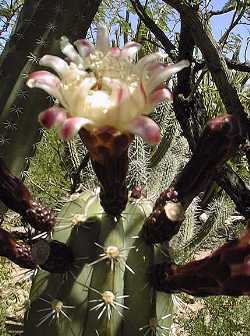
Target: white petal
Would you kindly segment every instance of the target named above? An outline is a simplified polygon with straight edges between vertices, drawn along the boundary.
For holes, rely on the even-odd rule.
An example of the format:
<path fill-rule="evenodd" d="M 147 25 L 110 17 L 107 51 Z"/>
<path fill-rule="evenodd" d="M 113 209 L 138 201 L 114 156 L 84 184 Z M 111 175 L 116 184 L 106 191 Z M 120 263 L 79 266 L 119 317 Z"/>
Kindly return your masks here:
<path fill-rule="evenodd" d="M 77 52 L 72 44 L 70 43 L 68 38 L 64 36 L 62 36 L 60 42 L 60 46 L 62 53 L 66 56 L 73 62 L 77 64 L 82 64 L 83 62 L 82 58 L 80 56 Z"/>
<path fill-rule="evenodd" d="M 89 40 L 84 39 L 80 39 L 74 42 L 75 47 L 76 46 L 79 53 L 81 57 L 85 58 L 86 57 L 94 50 L 94 48 L 93 44 L 88 41 Z"/>
<path fill-rule="evenodd" d="M 135 92 L 128 94 L 127 99 L 123 101 L 119 106 L 118 104 L 119 112 L 119 127 L 121 130 L 125 130 L 127 126 L 129 120 L 132 120 L 137 117 L 141 115 L 141 114 L 146 115 L 150 114 L 152 112 L 152 108 L 150 104 L 148 104 L 148 100 L 144 89 L 142 83 L 139 83 L 138 87 L 133 91 Z"/>
<path fill-rule="evenodd" d="M 104 54 L 107 53 L 110 47 L 107 28 L 105 25 L 98 25 L 97 28 L 96 46 L 96 49 L 102 51 Z"/>
<path fill-rule="evenodd" d="M 83 112 L 84 102 L 89 93 L 90 89 L 96 84 L 96 79 L 93 77 L 86 77 L 77 88 L 74 93 L 74 95 L 71 100 L 74 112 L 73 110 L 72 112 L 76 115 L 81 116 Z"/>
<path fill-rule="evenodd" d="M 113 114 L 111 112 L 111 117 L 109 113 L 110 103 L 110 95 L 104 91 L 100 90 L 95 90 L 97 91 L 92 91 L 86 98 L 84 104 L 84 108 L 82 116 L 86 117 L 90 119 L 94 122 L 96 127 L 100 127 L 108 125 L 112 125 L 113 117 L 112 119 Z M 83 109 L 83 107 L 80 108 Z"/>
<path fill-rule="evenodd" d="M 153 120 L 148 117 L 144 116 L 139 116 L 131 121 L 128 126 L 128 131 L 141 137 L 147 142 L 151 144 L 158 144 L 160 141 L 160 131 L 159 127 Z"/>
<path fill-rule="evenodd" d="M 189 66 L 190 65 L 189 61 L 185 60 L 183 60 L 179 62 L 174 64 L 167 65 L 164 70 L 160 72 L 158 71 L 156 71 L 154 75 L 153 73 L 152 76 L 148 82 L 147 87 L 148 92 L 151 92 L 156 88 L 162 83 L 165 81 L 169 80 L 170 77 L 180 71 L 184 68 Z"/>
<path fill-rule="evenodd" d="M 154 77 L 156 77 L 160 74 L 166 69 L 167 65 L 162 63 L 156 63 L 152 64 L 149 64 L 147 68 L 147 71 L 144 72 L 150 77 L 150 79 Z"/>
<path fill-rule="evenodd" d="M 137 64 L 136 63 L 136 68 L 139 74 L 147 68 L 150 64 L 154 63 L 159 62 L 167 56 L 167 55 L 161 52 L 158 52 L 145 56 L 139 60 Z"/>
<path fill-rule="evenodd" d="M 53 96 L 61 101 L 62 99 L 60 92 L 60 90 L 61 82 L 59 78 L 53 74 L 47 71 L 38 71 L 31 73 L 26 83 L 28 87 L 33 88 L 38 88 L 42 89 L 48 93 L 49 95 Z"/>
<path fill-rule="evenodd" d="M 64 139 L 65 140 L 71 139 L 74 135 L 76 135 L 81 128 L 86 126 L 90 126 L 92 123 L 89 119 L 77 117 L 72 117 L 74 118 L 68 118 L 64 123 L 60 131 L 60 137 Z"/>
<path fill-rule="evenodd" d="M 40 59 L 39 64 L 43 66 L 46 66 L 51 68 L 62 78 L 64 74 L 68 71 L 69 67 L 67 63 L 61 58 L 56 56 L 50 55 L 45 55 Z"/>
<path fill-rule="evenodd" d="M 150 95 L 149 99 L 152 106 L 155 106 L 161 102 L 166 99 L 172 102 L 173 100 L 173 96 L 171 91 L 167 88 L 161 88 L 157 90 L 156 90 Z"/>
<path fill-rule="evenodd" d="M 134 59 L 137 53 L 141 47 L 142 46 L 138 43 L 134 42 L 127 42 L 123 48 L 122 47 L 121 53 L 121 57 L 123 58 Z"/>
<path fill-rule="evenodd" d="M 118 79 L 114 79 L 107 77 L 103 77 L 103 83 L 107 85 L 107 86 L 111 88 L 111 104 L 112 102 L 115 106 L 116 105 L 120 104 L 129 97 L 129 94 L 128 85 L 122 81 Z"/>

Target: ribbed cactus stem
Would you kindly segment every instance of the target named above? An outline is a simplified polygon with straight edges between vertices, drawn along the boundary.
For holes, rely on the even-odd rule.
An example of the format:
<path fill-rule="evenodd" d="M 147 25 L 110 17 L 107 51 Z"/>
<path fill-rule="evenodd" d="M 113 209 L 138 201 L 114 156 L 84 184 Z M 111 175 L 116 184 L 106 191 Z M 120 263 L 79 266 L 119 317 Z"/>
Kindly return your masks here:
<path fill-rule="evenodd" d="M 71 196 L 58 217 L 62 220 L 55 227 L 54 238 L 68 246 L 72 252 L 74 256 L 70 269 L 63 274 L 48 273 L 43 271 L 39 271 L 32 286 L 30 297 L 32 303 L 25 325 L 24 336 L 34 335 L 41 336 L 45 334 L 63 336 L 81 335 L 122 336 L 144 334 L 149 331 L 156 332 L 168 327 L 171 320 L 168 315 L 172 310 L 172 302 L 168 294 L 162 293 L 157 294 L 148 284 L 147 272 L 149 266 L 153 264 L 154 258 L 154 248 L 144 243 L 138 236 L 146 216 L 152 209 L 151 204 L 142 198 L 138 200 L 131 199 L 126 208 L 118 220 L 104 213 L 100 203 L 99 194 L 86 192 L 82 194 Z M 138 304 L 141 308 L 138 313 Z"/>
<path fill-rule="evenodd" d="M 39 272 L 31 288 L 30 299 L 32 303 L 31 308 L 27 313 L 28 318 L 25 324 L 24 331 L 25 335 L 34 335 L 34 329 L 37 335 L 41 336 L 45 333 L 49 335 L 82 335 L 85 329 L 85 320 L 87 319 L 89 290 L 92 272 L 92 268 L 88 264 L 97 257 L 96 245 L 95 244 L 98 240 L 100 229 L 100 223 L 95 215 L 101 215 L 102 209 L 99 202 L 95 202 L 97 197 L 94 193 L 86 192 L 83 195 L 77 194 L 72 195 L 66 203 L 59 216 L 60 220 L 55 229 L 54 236 L 57 240 L 68 245 L 74 256 L 74 260 L 69 271 L 63 274 L 53 274 L 43 271 Z M 59 319 L 55 321 L 60 323 L 51 323 L 51 319 L 46 320 L 41 325 L 40 323 L 46 314 L 39 312 L 42 309 L 48 309 L 48 307 L 53 300 L 58 300 L 65 306 L 75 307 L 66 312 L 70 319 L 70 321 L 60 313 Z M 77 218 L 81 220 L 76 222 Z"/>
<path fill-rule="evenodd" d="M 100 248 L 96 249 L 105 253 L 109 258 L 103 260 L 100 256 L 93 262 L 97 261 L 94 266 L 91 284 L 92 291 L 90 291 L 89 296 L 90 307 L 89 318 L 86 327 L 86 333 L 90 335 L 97 330 L 102 335 L 117 335 L 121 326 L 121 315 L 120 311 L 122 308 L 125 293 L 124 292 L 124 284 L 123 280 L 125 268 L 123 262 L 113 255 L 111 254 L 107 255 L 107 251 L 110 251 L 111 247 L 119 253 L 124 247 L 124 241 L 123 224 L 121 218 L 117 223 L 112 216 L 104 215 L 102 219 L 101 231 L 99 236 L 99 240 L 98 244 L 104 248 Z M 114 301 L 114 303 L 109 303 L 109 299 Z"/>
<path fill-rule="evenodd" d="M 241 128 L 238 119 L 231 115 L 223 115 L 215 118 L 209 121 L 202 134 L 197 145 L 196 149 L 191 158 L 182 171 L 172 183 L 171 187 L 164 191 L 156 201 L 153 211 L 146 221 L 141 234 L 144 240 L 148 243 L 156 243 L 171 239 L 178 231 L 184 218 L 184 213 L 187 208 L 195 196 L 196 196 L 208 186 L 224 162 L 230 158 L 235 152 L 241 141 Z M 168 207 L 175 211 L 175 216 L 171 218 L 172 211 L 168 211 Z"/>

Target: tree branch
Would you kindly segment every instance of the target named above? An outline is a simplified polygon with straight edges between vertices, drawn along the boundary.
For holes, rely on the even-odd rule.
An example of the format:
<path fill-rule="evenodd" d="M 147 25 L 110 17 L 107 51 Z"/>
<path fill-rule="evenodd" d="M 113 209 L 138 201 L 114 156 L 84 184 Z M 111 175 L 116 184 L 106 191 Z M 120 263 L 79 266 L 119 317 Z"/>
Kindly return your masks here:
<path fill-rule="evenodd" d="M 207 114 L 202 97 L 198 92 L 189 100 L 184 100 L 180 98 L 180 96 L 189 97 L 192 91 L 192 86 L 190 76 L 191 75 L 190 68 L 187 68 L 177 74 L 177 78 L 178 84 L 174 91 L 175 94 L 174 99 L 174 109 L 178 120 L 182 128 L 183 132 L 189 143 L 191 149 L 194 150 L 202 130 L 207 120 Z M 235 203 L 238 211 L 245 216 L 250 216 L 250 191 L 242 180 L 229 166 L 225 164 L 220 171 L 219 175 L 216 179 L 216 182 L 225 190 Z M 179 47 L 179 56 L 182 60 L 184 58 L 190 60 L 191 62 L 193 53 L 194 43 L 190 30 L 190 25 L 187 25 L 181 14 L 181 27 Z"/>
<path fill-rule="evenodd" d="M 191 92 L 191 69 L 192 68 L 188 67 L 177 73 L 177 84 L 174 90 L 174 102 L 173 100 L 174 109 L 177 119 L 182 127 L 183 133 L 187 140 L 191 149 L 194 150 L 197 139 L 197 133 L 195 137 L 193 132 L 195 128 L 191 127 L 191 126 L 194 115 L 194 101 L 188 101 L 182 98 L 188 98 Z M 179 59 L 188 59 L 191 64 L 194 47 L 194 41 L 190 33 L 189 27 L 186 24 L 184 20 L 181 20 L 181 29 L 179 43 Z"/>
<path fill-rule="evenodd" d="M 213 15 L 214 16 L 225 14 L 233 10 L 234 10 L 235 6 L 234 4 L 232 5 L 231 5 L 226 8 L 221 9 L 221 10 L 213 11 L 211 10 L 208 14 L 210 19 Z"/>
<path fill-rule="evenodd" d="M 173 43 L 169 40 L 165 34 L 146 13 L 140 1 L 136 0 L 130 0 L 132 5 L 140 19 L 142 20 L 145 25 L 154 35 L 161 43 L 163 47 L 173 60 L 176 59 L 176 49 Z"/>
<path fill-rule="evenodd" d="M 241 9 L 240 12 L 237 17 L 236 19 L 236 16 L 237 12 L 240 6 L 239 2 L 236 7 L 235 12 L 233 16 L 230 24 L 228 28 L 224 33 L 220 39 L 219 42 L 222 46 L 224 46 L 230 33 L 239 22 L 244 15 L 246 7 L 246 3 Z"/>
<path fill-rule="evenodd" d="M 236 61 L 233 61 L 227 58 L 225 58 L 226 63 L 229 69 L 236 70 L 238 71 L 250 73 L 250 64 L 249 62 L 245 62 L 241 63 Z M 194 72 L 197 72 L 203 69 L 203 67 L 207 64 L 203 61 L 199 61 L 195 64 L 194 68 Z"/>
<path fill-rule="evenodd" d="M 246 137 L 250 123 L 238 96 L 236 88 L 232 84 L 232 83 L 226 62 L 218 45 L 214 39 L 208 27 L 204 25 L 203 21 L 199 12 L 196 8 L 194 8 L 185 2 L 177 0 L 163 0 L 177 10 L 190 28 L 191 33 L 195 42 L 200 49 L 206 61 L 209 70 L 217 87 L 228 114 L 233 114 L 240 119 L 242 128 L 243 137 Z"/>

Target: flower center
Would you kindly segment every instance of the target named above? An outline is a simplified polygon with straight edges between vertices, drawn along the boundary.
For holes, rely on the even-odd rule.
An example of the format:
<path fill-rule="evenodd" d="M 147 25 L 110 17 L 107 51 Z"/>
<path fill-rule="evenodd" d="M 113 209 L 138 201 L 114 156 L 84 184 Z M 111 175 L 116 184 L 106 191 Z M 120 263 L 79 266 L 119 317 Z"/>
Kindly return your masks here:
<path fill-rule="evenodd" d="M 129 85 L 138 85 L 140 79 L 135 70 L 135 65 L 127 60 L 119 57 L 114 57 L 110 52 L 105 55 L 100 51 L 96 51 L 91 54 L 85 59 L 86 69 L 92 72 L 95 76 L 98 82 L 98 83 L 102 83 L 102 78 L 107 77 L 111 79 L 118 79 L 124 82 Z"/>

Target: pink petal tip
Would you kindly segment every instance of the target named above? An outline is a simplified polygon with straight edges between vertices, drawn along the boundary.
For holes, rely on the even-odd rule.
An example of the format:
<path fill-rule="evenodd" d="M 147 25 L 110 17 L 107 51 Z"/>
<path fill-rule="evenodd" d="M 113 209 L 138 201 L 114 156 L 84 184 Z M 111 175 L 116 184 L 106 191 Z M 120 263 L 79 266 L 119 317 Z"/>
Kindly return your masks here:
<path fill-rule="evenodd" d="M 137 135 L 141 137 L 147 142 L 151 144 L 159 144 L 160 140 L 160 131 L 159 127 L 153 120 L 148 117 L 144 116 L 139 116 L 131 121 L 128 127 L 128 130 L 132 133 Z"/>
<path fill-rule="evenodd" d="M 66 110 L 62 108 L 55 106 L 52 107 L 44 111 L 39 114 L 39 120 L 42 125 L 47 128 L 50 129 L 59 125 L 63 124 L 66 118 Z"/>

